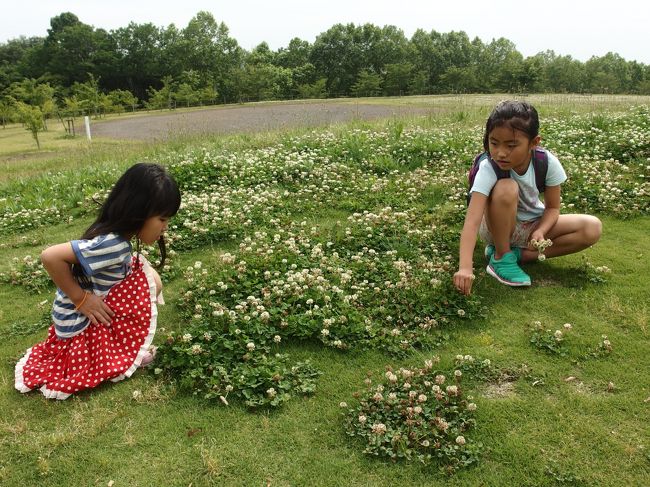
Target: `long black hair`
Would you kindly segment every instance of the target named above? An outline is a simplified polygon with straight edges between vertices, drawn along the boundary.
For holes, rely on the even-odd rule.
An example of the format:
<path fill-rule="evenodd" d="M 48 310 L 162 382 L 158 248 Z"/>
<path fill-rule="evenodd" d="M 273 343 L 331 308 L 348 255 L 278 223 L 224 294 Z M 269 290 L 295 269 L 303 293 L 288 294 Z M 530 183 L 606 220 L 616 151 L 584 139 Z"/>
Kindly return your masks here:
<path fill-rule="evenodd" d="M 116 233 L 127 238 L 137 234 L 142 228 L 146 220 L 153 216 L 171 217 L 177 213 L 181 202 L 181 196 L 177 183 L 164 167 L 155 163 L 137 163 L 131 167 L 119 178 L 101 207 L 97 218 L 82 235 L 81 239 L 90 239 L 108 233 Z M 158 241 L 161 257 L 159 268 L 163 267 L 166 256 L 165 238 L 161 235 Z M 74 264 L 72 273 L 83 280 L 83 271 L 80 265 Z"/>
<path fill-rule="evenodd" d="M 523 132 L 528 136 L 529 140 L 533 140 L 539 134 L 539 119 L 538 114 L 535 108 L 527 102 L 515 100 L 507 100 L 499 102 L 491 113 L 486 123 L 483 144 L 485 150 L 489 152 L 489 135 L 494 128 L 504 126 Z"/>

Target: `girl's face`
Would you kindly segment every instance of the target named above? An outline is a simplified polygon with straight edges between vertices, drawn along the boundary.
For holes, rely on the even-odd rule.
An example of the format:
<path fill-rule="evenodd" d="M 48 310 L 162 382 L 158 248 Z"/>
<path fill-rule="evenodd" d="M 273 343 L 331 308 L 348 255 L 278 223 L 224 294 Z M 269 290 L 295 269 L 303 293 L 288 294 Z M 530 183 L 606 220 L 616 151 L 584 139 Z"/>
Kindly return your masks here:
<path fill-rule="evenodd" d="M 137 234 L 137 235 L 143 243 L 150 245 L 157 241 L 163 232 L 167 230 L 169 218 L 162 216 L 152 216 L 147 219 L 142 227 Z"/>
<path fill-rule="evenodd" d="M 507 126 L 500 126 L 492 129 L 488 138 L 490 156 L 502 170 L 513 170 L 521 175 L 525 174 L 531 158 L 531 151 L 540 141 L 539 135 L 530 141 L 526 133 Z"/>

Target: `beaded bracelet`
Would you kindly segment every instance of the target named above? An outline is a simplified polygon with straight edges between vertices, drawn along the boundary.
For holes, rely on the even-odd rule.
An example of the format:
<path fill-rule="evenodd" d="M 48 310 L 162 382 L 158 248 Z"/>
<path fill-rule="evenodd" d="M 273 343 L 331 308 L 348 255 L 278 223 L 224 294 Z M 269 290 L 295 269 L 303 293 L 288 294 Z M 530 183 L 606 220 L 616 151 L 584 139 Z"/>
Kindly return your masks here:
<path fill-rule="evenodd" d="M 75 305 L 75 310 L 79 310 L 84 303 L 90 293 L 88 291 L 84 291 L 84 296 L 80 303 L 77 305 Z"/>

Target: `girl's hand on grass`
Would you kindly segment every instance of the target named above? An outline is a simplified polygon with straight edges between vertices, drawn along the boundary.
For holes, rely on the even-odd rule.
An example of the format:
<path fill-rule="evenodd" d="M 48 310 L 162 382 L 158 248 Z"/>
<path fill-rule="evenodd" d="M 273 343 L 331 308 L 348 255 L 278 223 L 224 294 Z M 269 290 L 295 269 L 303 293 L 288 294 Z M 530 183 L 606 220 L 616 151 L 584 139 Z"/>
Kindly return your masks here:
<path fill-rule="evenodd" d="M 472 286 L 475 279 L 475 275 L 473 274 L 471 270 L 468 271 L 461 269 L 455 273 L 453 279 L 454 285 L 458 291 L 467 296 L 470 295 Z"/>
<path fill-rule="evenodd" d="M 113 310 L 99 297 L 91 293 L 89 293 L 82 305 L 77 309 L 89 319 L 91 323 L 101 323 L 105 325 L 109 325 L 114 314 Z"/>

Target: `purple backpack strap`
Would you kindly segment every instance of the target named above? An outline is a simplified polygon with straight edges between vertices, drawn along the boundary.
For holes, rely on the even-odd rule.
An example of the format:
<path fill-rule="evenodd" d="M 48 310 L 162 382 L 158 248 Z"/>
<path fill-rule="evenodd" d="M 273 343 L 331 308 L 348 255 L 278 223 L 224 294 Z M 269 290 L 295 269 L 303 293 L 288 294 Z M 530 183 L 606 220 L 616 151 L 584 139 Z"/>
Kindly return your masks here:
<path fill-rule="evenodd" d="M 545 183 L 546 177 L 548 170 L 548 154 L 546 150 L 538 147 L 533 150 L 533 165 L 535 173 L 535 179 L 537 188 L 540 193 L 544 193 L 546 185 Z"/>

